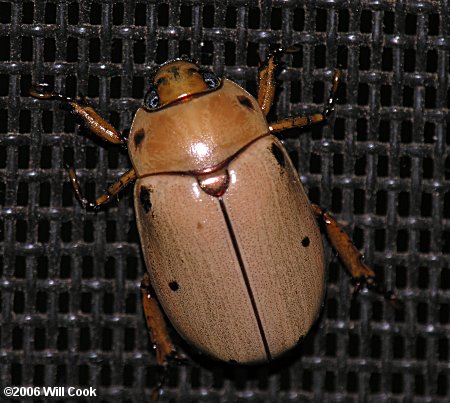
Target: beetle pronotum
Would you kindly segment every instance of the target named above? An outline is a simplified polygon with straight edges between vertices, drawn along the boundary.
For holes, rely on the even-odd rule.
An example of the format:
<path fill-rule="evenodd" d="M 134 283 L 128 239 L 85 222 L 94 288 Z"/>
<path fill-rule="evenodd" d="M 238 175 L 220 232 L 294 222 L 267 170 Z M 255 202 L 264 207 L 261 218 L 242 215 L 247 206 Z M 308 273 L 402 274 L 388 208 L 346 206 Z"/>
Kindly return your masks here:
<path fill-rule="evenodd" d="M 316 218 L 322 221 L 333 246 L 342 258 L 345 266 L 356 280 L 375 287 L 374 273 L 361 259 L 361 255 L 333 218 L 317 206 L 310 204 L 286 150 L 274 134 L 283 130 L 323 122 L 333 109 L 341 73 L 337 70 L 333 77 L 330 97 L 323 111 L 309 116 L 292 117 L 271 123 L 265 121 L 275 94 L 275 71 L 283 51 L 279 49 L 270 55 L 259 69 L 259 87 L 256 99 L 232 81 L 220 77 L 185 58 L 171 60 L 155 70 L 142 107 L 136 112 L 128 140 L 86 104 L 50 91 L 43 85 L 34 86 L 30 94 L 39 99 L 56 99 L 69 104 L 74 114 L 80 117 L 93 133 L 106 141 L 127 146 L 133 167 L 92 203 L 84 198 L 74 170 L 70 168 L 70 181 L 83 208 L 96 210 L 129 184 L 135 181 L 134 200 L 143 253 L 148 270 L 142 283 L 143 306 L 151 338 L 155 346 L 158 364 L 164 365 L 175 350 L 166 329 L 158 302 L 149 294 L 150 285 L 155 291 L 159 302 L 174 327 L 188 342 L 211 356 L 228 362 L 253 363 L 272 360 L 293 347 L 308 331 L 317 316 L 322 304 L 325 274 L 322 240 Z"/>

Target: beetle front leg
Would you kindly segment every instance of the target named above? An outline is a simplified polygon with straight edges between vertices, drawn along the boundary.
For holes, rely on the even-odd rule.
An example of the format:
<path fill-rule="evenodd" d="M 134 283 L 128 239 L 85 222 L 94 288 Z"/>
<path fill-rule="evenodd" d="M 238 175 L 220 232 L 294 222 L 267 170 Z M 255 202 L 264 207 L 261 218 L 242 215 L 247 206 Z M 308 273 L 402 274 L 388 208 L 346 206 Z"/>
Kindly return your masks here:
<path fill-rule="evenodd" d="M 260 64 L 258 71 L 258 97 L 257 97 L 259 105 L 265 115 L 267 115 L 273 103 L 276 87 L 276 70 L 282 54 L 284 53 L 282 48 L 279 48 L 268 56 L 264 62 Z"/>
<path fill-rule="evenodd" d="M 88 201 L 82 194 L 81 187 L 75 171 L 73 168 L 69 168 L 69 177 L 77 199 L 80 203 L 83 208 L 89 210 L 97 210 L 103 205 L 111 201 L 114 195 L 115 196 L 122 190 L 131 183 L 134 182 L 137 176 L 133 168 L 124 173 L 118 180 L 108 187 L 104 194 L 100 196 L 93 202 Z"/>
<path fill-rule="evenodd" d="M 341 70 L 336 70 L 332 81 L 332 85 L 329 98 L 322 112 L 311 115 L 295 117 L 291 117 L 284 119 L 278 121 L 270 124 L 269 128 L 272 132 L 276 132 L 285 130 L 297 127 L 303 127 L 318 123 L 325 121 L 332 112 L 334 108 L 336 101 L 336 95 L 340 80 L 341 74 Z"/>
<path fill-rule="evenodd" d="M 356 287 L 356 291 L 365 286 L 384 296 L 386 299 L 398 304 L 400 302 L 395 294 L 390 291 L 385 290 L 382 286 L 376 283 L 375 278 L 375 272 L 363 262 L 363 256 L 355 246 L 349 236 L 329 213 L 321 209 L 318 205 L 312 204 L 313 211 L 324 225 L 328 237 L 333 247 L 339 255 L 344 265 L 351 275 L 355 282 Z"/>
<path fill-rule="evenodd" d="M 78 101 L 55 92 L 48 90 L 49 85 L 44 83 L 35 85 L 30 91 L 30 95 L 37 99 L 46 100 L 55 99 L 60 101 L 69 105 L 73 114 L 79 117 L 94 134 L 106 141 L 116 144 L 125 144 L 126 140 L 113 126 L 104 119 L 91 107 L 84 102 L 84 100 Z"/>
<path fill-rule="evenodd" d="M 287 49 L 279 48 L 269 54 L 265 61 L 260 64 L 258 71 L 258 97 L 257 97 L 259 105 L 265 116 L 268 114 L 273 103 L 276 89 L 276 71 L 281 59 L 282 55 L 286 53 L 293 53 L 299 51 L 295 46 Z"/>

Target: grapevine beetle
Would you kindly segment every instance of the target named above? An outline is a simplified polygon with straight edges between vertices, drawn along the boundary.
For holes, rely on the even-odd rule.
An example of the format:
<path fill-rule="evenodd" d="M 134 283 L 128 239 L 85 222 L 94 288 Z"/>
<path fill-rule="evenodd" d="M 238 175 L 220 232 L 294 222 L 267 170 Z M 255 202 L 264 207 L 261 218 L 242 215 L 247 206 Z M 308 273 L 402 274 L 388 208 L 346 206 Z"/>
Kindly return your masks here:
<path fill-rule="evenodd" d="M 145 261 L 148 269 L 142 284 L 143 306 L 151 338 L 156 348 L 157 362 L 163 366 L 175 349 L 168 335 L 160 305 L 177 332 L 198 349 L 217 359 L 246 364 L 272 360 L 292 348 L 309 330 L 321 308 L 325 281 L 325 266 L 321 235 L 316 220 L 320 220 L 333 246 L 356 282 L 385 292 L 375 284 L 374 273 L 362 260 L 359 252 L 333 218 L 317 206 L 310 204 L 286 150 L 274 134 L 286 129 L 324 122 L 334 107 L 341 72 L 334 73 L 329 99 L 323 111 L 309 116 L 292 117 L 270 123 L 265 120 L 274 99 L 276 68 L 284 51 L 278 48 L 260 65 L 258 94 L 256 99 L 233 81 L 220 77 L 185 58 L 176 59 L 159 66 L 153 75 L 142 105 L 136 113 L 127 139 L 86 104 L 48 90 L 45 85 L 37 85 L 30 92 L 37 99 L 56 99 L 68 104 L 74 114 L 81 118 L 94 134 L 107 141 L 127 146 L 133 167 L 92 203 L 83 196 L 74 170 L 70 168 L 70 181 L 83 208 L 96 210 L 109 201 L 128 184 L 135 182 L 134 197 L 137 222 Z M 156 292 L 157 300 L 150 295 L 150 288 Z M 393 294 L 385 293 L 388 299 L 395 300 Z"/>

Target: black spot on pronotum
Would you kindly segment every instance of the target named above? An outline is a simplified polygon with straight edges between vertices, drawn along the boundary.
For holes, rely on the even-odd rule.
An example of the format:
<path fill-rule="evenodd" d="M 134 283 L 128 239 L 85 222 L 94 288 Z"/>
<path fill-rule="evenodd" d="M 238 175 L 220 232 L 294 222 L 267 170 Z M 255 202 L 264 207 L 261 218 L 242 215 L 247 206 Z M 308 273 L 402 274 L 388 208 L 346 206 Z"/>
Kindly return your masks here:
<path fill-rule="evenodd" d="M 150 210 L 152 206 L 150 196 L 150 190 L 147 188 L 141 185 L 139 199 L 140 197 L 140 202 L 145 212 L 148 213 Z"/>
<path fill-rule="evenodd" d="M 176 79 L 176 80 L 180 79 L 180 77 L 179 68 L 177 66 L 173 66 L 168 70 L 171 74 L 172 73 L 174 79 Z"/>
<path fill-rule="evenodd" d="M 198 68 L 191 68 L 187 69 L 187 72 L 190 76 L 196 74 L 194 73 L 198 73 Z"/>
<path fill-rule="evenodd" d="M 243 95 L 238 95 L 237 98 L 240 104 L 248 108 L 249 109 L 254 110 L 253 104 L 252 104 L 251 100 L 247 97 Z"/>
<path fill-rule="evenodd" d="M 159 78 L 156 82 L 156 86 L 160 86 L 159 85 L 167 83 L 168 79 L 164 77 Z"/>
<path fill-rule="evenodd" d="M 308 247 L 310 245 L 310 241 L 309 237 L 304 237 L 301 242 L 304 247 Z"/>
<path fill-rule="evenodd" d="M 284 168 L 286 163 L 284 155 L 281 149 L 274 143 L 273 142 L 271 149 L 272 154 L 273 154 L 277 161 L 280 166 Z"/>
<path fill-rule="evenodd" d="M 134 140 L 135 148 L 138 148 L 142 142 L 145 136 L 145 132 L 144 129 L 139 129 L 134 136 Z"/>
<path fill-rule="evenodd" d="M 179 288 L 179 286 L 177 282 L 175 281 L 173 281 L 169 283 L 169 286 L 172 291 L 177 291 Z"/>

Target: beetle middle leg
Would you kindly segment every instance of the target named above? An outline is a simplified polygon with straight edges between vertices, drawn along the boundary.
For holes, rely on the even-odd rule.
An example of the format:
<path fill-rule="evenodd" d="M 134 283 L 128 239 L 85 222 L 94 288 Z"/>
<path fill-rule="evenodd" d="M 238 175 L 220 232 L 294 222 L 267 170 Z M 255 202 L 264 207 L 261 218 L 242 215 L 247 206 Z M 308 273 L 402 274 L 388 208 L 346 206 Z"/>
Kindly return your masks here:
<path fill-rule="evenodd" d="M 342 261 L 354 280 L 357 290 L 365 286 L 384 296 L 388 300 L 398 305 L 401 304 L 396 295 L 390 291 L 385 290 L 382 286 L 376 283 L 375 278 L 375 272 L 368 266 L 364 263 L 362 255 L 353 243 L 349 236 L 329 213 L 321 209 L 318 205 L 312 204 L 313 211 L 317 217 L 321 220 L 324 225 L 327 235 L 333 247 L 339 255 Z"/>
<path fill-rule="evenodd" d="M 94 134 L 106 141 L 116 144 L 125 144 L 126 140 L 111 124 L 104 119 L 90 106 L 83 100 L 79 101 L 55 92 L 49 90 L 48 84 L 36 84 L 30 91 L 30 95 L 41 100 L 48 100 L 55 99 L 69 105 L 73 114 L 79 117 Z"/>
<path fill-rule="evenodd" d="M 330 91 L 330 95 L 326 104 L 322 112 L 311 115 L 304 116 L 290 117 L 269 124 L 269 129 L 273 132 L 281 131 L 297 127 L 302 127 L 307 126 L 325 121 L 332 112 L 334 110 L 334 106 L 336 102 L 336 95 L 340 80 L 341 74 L 341 70 L 336 70 L 332 80 L 332 86 Z"/>
<path fill-rule="evenodd" d="M 81 187 L 76 174 L 74 168 L 69 168 L 69 177 L 77 199 L 80 203 L 84 209 L 97 210 L 101 206 L 111 201 L 114 196 L 115 196 L 122 190 L 131 183 L 134 182 L 137 176 L 133 168 L 124 173 L 118 180 L 108 187 L 104 194 L 100 196 L 93 202 L 88 201 L 82 194 Z"/>

